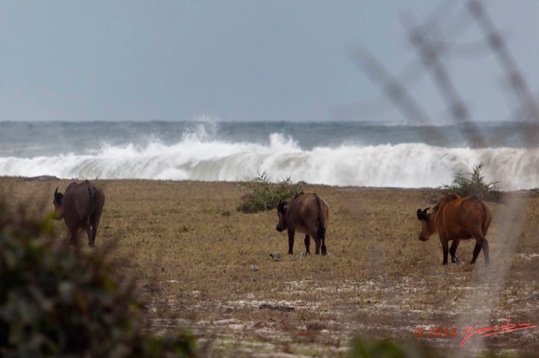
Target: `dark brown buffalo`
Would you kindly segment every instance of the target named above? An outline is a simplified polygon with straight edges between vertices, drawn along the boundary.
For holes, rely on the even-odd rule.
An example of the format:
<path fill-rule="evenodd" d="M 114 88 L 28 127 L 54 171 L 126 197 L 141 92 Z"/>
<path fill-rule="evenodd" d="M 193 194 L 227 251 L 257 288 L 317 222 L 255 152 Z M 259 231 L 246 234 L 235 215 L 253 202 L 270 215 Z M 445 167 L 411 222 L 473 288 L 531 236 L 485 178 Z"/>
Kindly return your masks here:
<path fill-rule="evenodd" d="M 63 218 L 70 232 L 70 244 L 75 246 L 77 233 L 81 229 L 86 229 L 88 240 L 88 244 L 91 248 L 95 246 L 95 240 L 105 200 L 105 196 L 102 190 L 94 184 L 87 181 L 80 183 L 72 182 L 66 189 L 64 194 L 58 192 L 58 186 L 55 191 L 53 204 L 55 208 L 56 214 L 55 219 L 60 220 Z"/>
<path fill-rule="evenodd" d="M 306 249 L 306 254 L 310 254 L 310 237 L 313 236 L 315 243 L 315 254 L 319 254 L 326 255 L 325 236 L 329 218 L 329 211 L 326 202 L 315 193 L 309 193 L 305 194 L 301 193 L 289 202 L 285 202 L 281 201 L 278 206 L 278 213 L 279 221 L 276 229 L 280 232 L 287 230 L 289 241 L 289 254 L 293 254 L 293 249 L 295 232 L 304 233 L 305 237 L 304 241 Z"/>
<path fill-rule="evenodd" d="M 450 249 L 451 259 L 452 263 L 458 263 L 459 261 L 455 254 L 460 241 L 474 238 L 476 242 L 473 253 L 471 264 L 474 264 L 482 248 L 483 250 L 485 259 L 485 263 L 489 264 L 489 247 L 486 235 L 492 219 L 492 214 L 490 208 L 481 200 L 474 196 L 462 198 L 453 194 L 445 197 L 440 200 L 431 213 L 427 212 L 429 208 L 417 210 L 417 217 L 422 223 L 422 230 L 419 236 L 420 240 L 425 241 L 434 234 L 438 233 L 443 249 L 443 263 L 445 266 L 448 262 L 448 241 L 453 241 Z"/>

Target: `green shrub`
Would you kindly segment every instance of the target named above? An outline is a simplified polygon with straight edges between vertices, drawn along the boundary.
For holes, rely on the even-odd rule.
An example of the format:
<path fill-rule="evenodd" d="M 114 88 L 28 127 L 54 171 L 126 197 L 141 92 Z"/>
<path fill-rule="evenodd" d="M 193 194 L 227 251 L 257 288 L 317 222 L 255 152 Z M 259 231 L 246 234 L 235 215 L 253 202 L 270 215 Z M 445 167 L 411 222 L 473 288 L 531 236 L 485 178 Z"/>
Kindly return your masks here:
<path fill-rule="evenodd" d="M 398 342 L 390 340 L 381 340 L 362 337 L 355 337 L 352 341 L 352 346 L 347 356 L 350 358 L 369 358 L 373 357 L 386 358 L 415 358 L 426 357 L 433 358 L 443 356 L 438 351 L 420 342 L 411 341 L 407 342 Z"/>
<path fill-rule="evenodd" d="M 142 333 L 143 328 L 138 317 L 142 305 L 135 297 L 133 283 L 115 273 L 112 263 L 108 263 L 97 251 L 87 252 L 55 243 L 50 217 L 44 220 L 26 218 L 23 209 L 12 213 L 0 201 L 0 356 L 11 357 L 63 357 L 67 356 L 110 357 L 161 357 L 167 354 L 178 356 L 194 356 L 195 339 L 185 332 L 176 337 L 162 338 L 150 337 Z"/>
<path fill-rule="evenodd" d="M 264 172 L 256 177 L 249 181 L 242 182 L 241 185 L 250 191 L 241 197 L 242 201 L 236 210 L 247 213 L 251 213 L 275 209 L 281 200 L 287 200 L 293 198 L 297 193 L 302 191 L 302 187 L 296 184 L 294 185 L 290 183 L 290 178 L 286 178 L 278 183 L 272 183 L 267 174 Z"/>
<path fill-rule="evenodd" d="M 446 194 L 451 193 L 456 194 L 462 197 L 474 195 L 484 200 L 495 201 L 499 201 L 501 198 L 501 193 L 497 187 L 497 182 L 487 183 L 484 178 L 481 172 L 484 167 L 482 162 L 474 167 L 472 173 L 461 172 L 461 171 L 456 174 L 451 185 L 444 185 L 442 189 Z"/>

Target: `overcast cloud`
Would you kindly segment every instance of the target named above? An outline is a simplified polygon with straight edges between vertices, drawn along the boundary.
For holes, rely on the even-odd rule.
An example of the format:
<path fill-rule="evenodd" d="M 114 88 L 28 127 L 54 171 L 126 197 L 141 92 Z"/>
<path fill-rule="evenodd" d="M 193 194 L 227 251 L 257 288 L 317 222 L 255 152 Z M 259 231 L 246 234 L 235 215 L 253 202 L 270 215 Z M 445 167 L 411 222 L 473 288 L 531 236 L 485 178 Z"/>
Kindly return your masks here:
<path fill-rule="evenodd" d="M 518 104 L 509 98 L 503 70 L 482 41 L 483 36 L 463 6 L 442 7 L 438 1 L 426 0 L 402 1 L 317 0 L 147 1 L 120 0 L 114 1 L 37 1 L 1 1 L 0 6 L 0 121 L 62 120 L 66 121 L 121 120 L 192 120 L 203 116 L 225 120 L 274 120 L 278 121 L 333 120 L 381 120 L 400 121 L 405 119 L 383 95 L 379 87 L 364 74 L 354 57 L 356 48 L 368 49 L 393 75 L 406 76 L 406 83 L 412 94 L 433 120 L 445 120 L 449 114 L 419 61 L 416 52 L 407 39 L 405 18 L 413 17 L 418 24 L 435 11 L 443 39 L 455 45 L 454 50 L 444 59 L 448 70 L 476 120 L 510 119 Z M 488 1 L 487 11 L 503 34 L 517 63 L 534 92 L 539 89 L 539 57 L 537 37 L 539 30 L 539 2 L 532 0 L 515 1 Z M 412 74 L 402 74 L 406 68 L 412 68 Z"/>

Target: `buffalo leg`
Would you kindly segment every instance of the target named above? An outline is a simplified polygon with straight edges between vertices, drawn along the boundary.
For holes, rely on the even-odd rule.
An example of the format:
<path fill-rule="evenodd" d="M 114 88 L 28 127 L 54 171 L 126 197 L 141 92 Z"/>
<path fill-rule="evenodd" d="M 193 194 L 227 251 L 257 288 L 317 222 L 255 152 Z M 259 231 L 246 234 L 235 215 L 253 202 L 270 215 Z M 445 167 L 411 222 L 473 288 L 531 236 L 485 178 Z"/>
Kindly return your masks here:
<path fill-rule="evenodd" d="M 86 229 L 87 234 L 88 238 L 88 244 L 90 247 L 94 247 L 95 233 L 95 231 L 92 226 L 88 226 Z"/>
<path fill-rule="evenodd" d="M 322 255 L 326 255 L 327 254 L 327 250 L 325 244 L 325 228 L 321 226 L 318 231 L 319 238 L 321 243 L 321 253 Z"/>
<path fill-rule="evenodd" d="M 79 230 L 73 230 L 75 231 L 70 231 L 70 237 L 69 244 L 74 246 L 76 245 L 76 241 L 77 231 Z"/>
<path fill-rule="evenodd" d="M 471 264 L 474 264 L 481 250 L 481 245 L 478 243 L 476 243 L 475 248 L 474 246 L 472 261 L 471 259 Z"/>
<path fill-rule="evenodd" d="M 451 262 L 454 263 L 459 263 L 459 259 L 456 256 L 456 251 L 459 245 L 460 240 L 454 239 L 452 244 L 450 248 Z"/>
<path fill-rule="evenodd" d="M 310 235 L 305 235 L 304 241 L 306 250 L 305 253 L 306 254 L 310 254 Z"/>
<path fill-rule="evenodd" d="M 315 255 L 319 255 L 320 253 L 320 248 L 321 244 L 320 240 L 318 236 L 312 236 L 314 237 L 315 245 Z"/>
<path fill-rule="evenodd" d="M 89 235 L 88 234 L 89 239 L 89 243 L 88 243 L 90 247 L 95 247 L 95 240 L 97 232 L 98 227 L 100 222 L 101 213 L 99 211 L 98 213 L 94 213 L 94 214 L 90 219 L 91 232 L 91 236 Z"/>
<path fill-rule="evenodd" d="M 487 264 L 490 262 L 489 257 L 489 249 L 488 242 L 485 238 L 480 240 L 476 240 L 476 244 L 474 248 L 471 264 L 474 264 L 481 250 L 482 248 L 484 253 L 485 259 L 485 263 Z"/>
<path fill-rule="evenodd" d="M 443 254 L 443 265 L 447 265 L 448 261 L 448 241 L 446 240 L 441 240 L 442 244 Z"/>
<path fill-rule="evenodd" d="M 289 247 L 288 254 L 293 254 L 294 238 L 294 234 L 296 233 L 292 230 L 288 230 L 288 235 Z"/>

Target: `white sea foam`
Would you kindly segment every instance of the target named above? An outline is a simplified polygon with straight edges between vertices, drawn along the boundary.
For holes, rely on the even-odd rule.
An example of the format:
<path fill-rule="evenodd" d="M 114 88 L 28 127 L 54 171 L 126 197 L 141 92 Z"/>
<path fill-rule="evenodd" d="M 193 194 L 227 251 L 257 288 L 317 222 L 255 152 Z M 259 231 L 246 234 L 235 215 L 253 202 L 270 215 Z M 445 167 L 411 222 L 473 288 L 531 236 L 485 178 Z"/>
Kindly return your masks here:
<path fill-rule="evenodd" d="M 271 134 L 268 144 L 214 140 L 204 132 L 208 129 L 204 127 L 200 130 L 186 134 L 175 144 L 164 144 L 158 140 L 142 145 L 104 145 L 82 154 L 69 153 L 51 156 L 37 156 L 32 158 L 0 157 L 0 174 L 8 176 L 25 176 L 52 175 L 63 178 L 137 179 L 223 181 L 247 180 L 265 171 L 275 181 L 289 177 L 294 181 L 343 186 L 400 187 L 412 188 L 423 187 L 436 187 L 449 184 L 457 171 L 469 171 L 480 162 L 485 164 L 485 178 L 489 181 L 498 181 L 501 188 L 506 190 L 539 188 L 539 149 L 505 148 L 480 149 L 435 147 L 424 144 L 408 144 L 362 146 L 355 144 L 344 144 L 333 147 L 318 146 L 308 150 L 301 148 L 291 137 L 276 133 Z"/>

